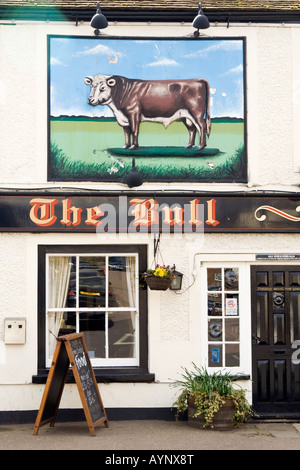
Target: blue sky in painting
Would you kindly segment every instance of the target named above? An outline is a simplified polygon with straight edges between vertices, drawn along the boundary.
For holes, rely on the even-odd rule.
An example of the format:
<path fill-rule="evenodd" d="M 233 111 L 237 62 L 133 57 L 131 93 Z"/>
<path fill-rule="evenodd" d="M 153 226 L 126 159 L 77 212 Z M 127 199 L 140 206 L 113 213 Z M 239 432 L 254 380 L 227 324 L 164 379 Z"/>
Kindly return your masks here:
<path fill-rule="evenodd" d="M 211 117 L 220 117 L 227 116 L 244 118 L 244 82 L 243 59 L 243 41 L 239 39 L 209 39 L 195 40 L 173 39 L 110 39 L 98 38 L 50 37 L 49 45 L 50 89 L 50 112 L 52 116 L 65 115 L 112 116 L 110 109 L 106 106 L 99 106 L 93 107 L 87 104 L 90 88 L 84 82 L 85 77 L 98 74 L 113 75 L 121 75 L 126 77 L 149 80 L 156 79 L 205 78 L 209 81 L 211 94 L 210 103 L 211 107 L 210 111 Z"/>

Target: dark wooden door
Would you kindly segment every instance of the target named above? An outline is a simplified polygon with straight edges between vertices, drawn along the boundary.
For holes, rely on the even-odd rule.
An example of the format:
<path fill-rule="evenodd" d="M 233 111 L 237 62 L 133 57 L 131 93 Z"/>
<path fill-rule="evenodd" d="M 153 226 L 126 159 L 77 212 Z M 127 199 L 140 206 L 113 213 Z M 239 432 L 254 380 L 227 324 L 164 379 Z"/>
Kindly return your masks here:
<path fill-rule="evenodd" d="M 253 406 L 260 417 L 300 417 L 300 366 L 295 359 L 297 352 L 294 341 L 300 340 L 300 266 L 253 266 L 251 274 L 252 292 L 252 332 Z"/>

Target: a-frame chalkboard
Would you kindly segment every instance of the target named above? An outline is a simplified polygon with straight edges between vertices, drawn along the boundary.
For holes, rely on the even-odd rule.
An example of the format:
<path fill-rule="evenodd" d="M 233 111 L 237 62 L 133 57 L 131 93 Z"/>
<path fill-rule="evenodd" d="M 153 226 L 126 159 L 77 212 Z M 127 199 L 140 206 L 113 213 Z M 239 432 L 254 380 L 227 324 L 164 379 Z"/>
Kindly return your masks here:
<path fill-rule="evenodd" d="M 36 420 L 33 433 L 35 435 L 38 433 L 39 427 L 50 422 L 50 426 L 54 426 L 63 390 L 70 364 L 73 372 L 80 396 L 88 426 L 91 434 L 95 435 L 95 427 L 102 422 L 108 428 L 108 419 L 102 401 L 90 360 L 86 346 L 83 333 L 62 336 L 57 338 L 57 343 L 42 399 L 39 411 Z"/>

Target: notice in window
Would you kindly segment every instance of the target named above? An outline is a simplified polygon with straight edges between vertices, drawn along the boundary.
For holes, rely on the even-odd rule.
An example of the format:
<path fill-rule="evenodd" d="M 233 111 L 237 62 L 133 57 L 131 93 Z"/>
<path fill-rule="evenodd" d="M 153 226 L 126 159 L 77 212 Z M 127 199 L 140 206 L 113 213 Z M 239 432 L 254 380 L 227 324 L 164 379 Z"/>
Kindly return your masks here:
<path fill-rule="evenodd" d="M 226 316 L 237 316 L 238 314 L 238 307 L 237 298 L 226 298 Z"/>

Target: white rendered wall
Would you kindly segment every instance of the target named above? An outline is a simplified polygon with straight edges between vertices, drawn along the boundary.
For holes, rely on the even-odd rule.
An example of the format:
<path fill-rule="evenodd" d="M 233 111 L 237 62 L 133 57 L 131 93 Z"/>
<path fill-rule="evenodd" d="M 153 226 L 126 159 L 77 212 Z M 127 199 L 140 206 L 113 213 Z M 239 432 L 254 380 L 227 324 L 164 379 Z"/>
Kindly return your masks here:
<path fill-rule="evenodd" d="M 272 188 L 279 190 L 294 189 L 299 183 L 300 158 L 299 153 L 299 113 L 300 67 L 298 57 L 298 45 L 300 41 L 300 27 L 296 25 L 249 25 L 211 26 L 206 35 L 212 37 L 246 37 L 246 50 L 248 155 L 249 171 L 249 178 L 251 189 Z M 93 35 L 92 28 L 86 24 L 79 25 L 63 23 L 23 23 L 0 26 L 0 39 L 1 43 L 0 56 L 0 104 L 1 138 L 0 159 L 1 170 L 0 187 L 38 187 L 53 186 L 52 182 L 47 182 L 47 34 L 78 35 Z M 190 37 L 193 31 L 190 25 L 124 24 L 126 25 L 111 25 L 103 32 L 103 36 L 170 37 Z M 228 185 L 219 183 L 212 185 L 217 190 L 245 189 L 246 185 Z M 212 188 L 211 184 L 192 184 L 196 188 Z M 155 183 L 145 183 L 142 189 L 146 190 L 155 187 Z M 109 189 L 118 189 L 121 185 L 108 183 Z M 178 183 L 159 185 L 178 188 Z M 77 187 L 86 187 L 92 184 L 76 184 L 72 184 Z M 180 185 L 181 190 L 185 187 L 192 188 L 188 185 Z M 97 183 L 93 183 L 92 187 L 98 187 Z"/>
<path fill-rule="evenodd" d="M 161 237 L 161 250 L 166 264 L 176 262 L 177 269 L 184 273 L 184 290 L 192 283 L 194 257 L 199 251 L 204 255 L 196 258 L 198 275 L 193 286 L 180 296 L 170 291 L 161 293 L 149 291 L 148 315 L 149 319 L 149 372 L 154 373 L 156 380 L 154 384 L 100 384 L 104 407 L 167 407 L 172 405 L 174 392 L 169 383 L 180 376 L 181 366 L 189 367 L 192 362 L 203 363 L 203 344 L 201 340 L 201 319 L 207 312 L 201 312 L 201 261 L 229 261 L 233 259 L 244 263 L 249 273 L 251 264 L 255 263 L 255 252 L 300 252 L 299 236 L 291 234 L 211 234 L 203 236 L 199 234 L 176 238 Z M 273 189 L 279 191 L 297 191 L 299 181 L 300 67 L 298 58 L 298 45 L 300 41 L 300 30 L 299 26 L 255 25 L 216 26 L 212 25 L 207 34 L 212 37 L 246 37 L 247 115 L 249 184 L 162 184 L 146 183 L 135 191 L 169 188 L 220 191 Z M 64 183 L 47 182 L 47 34 L 80 35 L 93 35 L 91 26 L 62 23 L 20 23 L 15 26 L 0 26 L 0 165 L 1 169 L 0 189 L 61 187 Z M 104 234 L 33 234 L 1 233 L 0 254 L 1 265 L 0 278 L 0 410 L 31 410 L 39 407 L 44 385 L 34 385 L 30 382 L 37 371 L 37 248 L 39 244 L 149 243 L 149 264 L 153 257 L 153 239 L 145 235 L 112 237 Z M 190 25 L 127 24 L 109 26 L 103 35 L 149 37 L 189 37 L 193 32 Z M 22 345 L 4 345 L 4 318 L 13 316 L 26 317 L 26 343 Z M 66 408 L 81 407 L 76 385 L 65 385 L 61 406 Z M 121 184 L 85 183 L 68 183 L 67 187 L 105 189 L 125 189 Z M 251 350 L 250 337 L 246 335 L 242 340 L 250 356 Z M 251 373 L 251 364 L 249 359 L 245 373 Z"/>
<path fill-rule="evenodd" d="M 161 238 L 161 250 L 166 263 L 172 263 L 176 252 L 178 270 L 184 273 L 183 292 L 193 281 L 192 271 L 196 266 L 197 274 L 195 283 L 184 293 L 179 295 L 169 290 L 165 292 L 148 291 L 149 371 L 155 374 L 155 383 L 147 384 L 110 384 L 100 385 L 102 397 L 106 407 L 169 407 L 173 401 L 174 391 L 170 386 L 171 382 L 180 377 L 182 367 L 190 367 L 192 362 L 203 365 L 205 361 L 205 347 L 200 322 L 206 319 L 206 310 L 201 307 L 201 296 L 205 290 L 201 282 L 201 270 L 206 262 L 233 262 L 242 263 L 249 274 L 251 264 L 255 264 L 255 253 L 274 252 L 291 252 L 300 251 L 298 235 L 256 234 L 243 235 L 239 234 L 198 235 L 183 235 L 181 239 L 170 241 L 169 236 Z M 0 317 L 0 410 L 23 410 L 38 409 L 44 385 L 31 384 L 32 377 L 37 373 L 37 249 L 39 244 L 103 244 L 112 242 L 111 238 L 104 234 L 76 234 L 68 235 L 54 234 L 1 234 L 1 262 L 4 275 L 0 277 L 1 298 Z M 26 318 L 26 343 L 22 345 L 4 345 L 4 317 L 21 316 Z M 79 396 L 75 385 L 66 385 L 61 406 L 68 408 L 80 407 Z M 153 239 L 147 235 L 134 234 L 120 239 L 120 243 L 149 243 L 149 264 L 152 260 Z M 241 338 L 242 347 L 247 358 L 244 373 L 251 373 L 251 354 L 250 327 Z M 249 306 L 244 306 L 248 324 L 250 320 Z M 251 382 L 245 384 L 251 391 Z M 118 242 L 117 234 L 113 242 Z"/>

